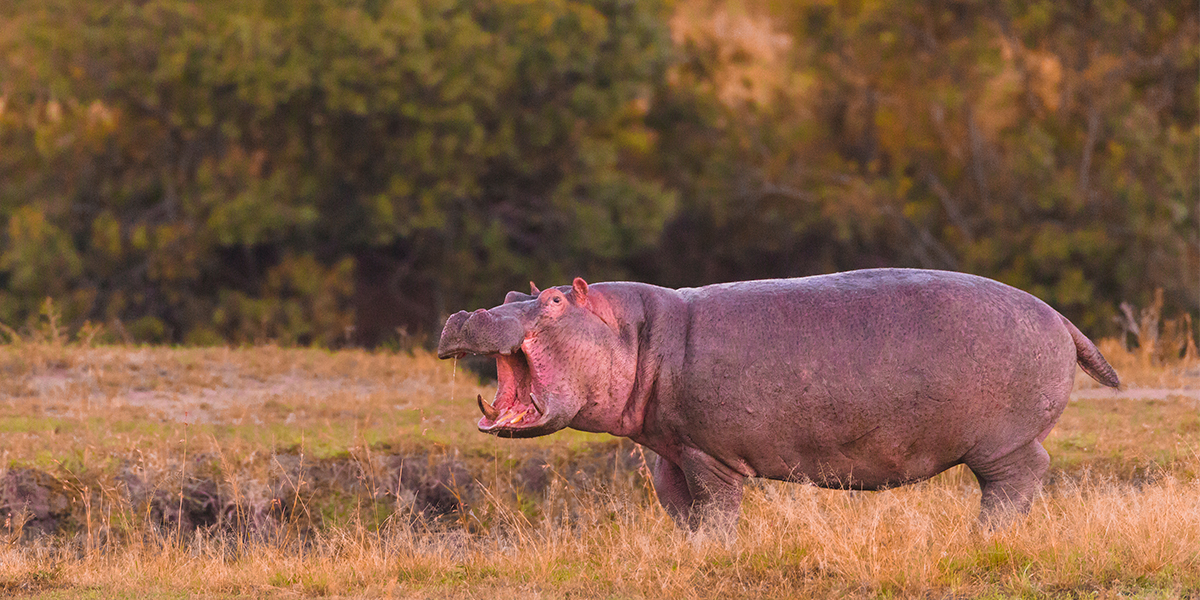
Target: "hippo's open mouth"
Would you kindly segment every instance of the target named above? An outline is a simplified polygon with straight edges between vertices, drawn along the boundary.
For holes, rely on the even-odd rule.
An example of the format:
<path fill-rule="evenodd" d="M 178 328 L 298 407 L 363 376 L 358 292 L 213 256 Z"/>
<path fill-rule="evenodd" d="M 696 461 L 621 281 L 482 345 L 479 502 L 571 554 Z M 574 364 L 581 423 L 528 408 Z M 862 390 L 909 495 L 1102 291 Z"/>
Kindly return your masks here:
<path fill-rule="evenodd" d="M 551 433 L 565 426 L 572 416 L 567 414 L 548 384 L 552 371 L 545 360 L 537 360 L 546 353 L 533 336 L 529 335 L 519 318 L 504 313 L 505 309 L 514 310 L 517 304 L 507 304 L 491 311 L 459 312 L 448 319 L 438 346 L 438 358 L 459 358 L 468 354 L 484 356 L 497 360 L 498 390 L 491 404 L 479 396 L 476 401 L 483 416 L 478 422 L 479 431 L 503 437 L 534 437 Z"/>
<path fill-rule="evenodd" d="M 496 360 L 498 380 L 498 390 L 492 404 L 483 399 L 481 395 L 477 397 L 478 406 L 483 415 L 477 426 L 481 431 L 505 437 L 523 437 L 541 434 L 540 430 L 548 419 L 544 394 L 540 397 L 525 353 L 517 347 L 509 353 L 486 355 Z M 466 352 L 456 355 L 462 357 Z"/>
<path fill-rule="evenodd" d="M 501 354 L 490 355 L 497 360 L 498 389 L 493 403 L 490 404 L 481 397 L 476 398 L 483 416 L 478 423 L 480 431 L 499 433 L 499 429 L 510 430 L 536 426 L 545 420 L 545 406 L 534 390 L 534 380 L 524 353 L 519 349 L 507 355 Z"/>

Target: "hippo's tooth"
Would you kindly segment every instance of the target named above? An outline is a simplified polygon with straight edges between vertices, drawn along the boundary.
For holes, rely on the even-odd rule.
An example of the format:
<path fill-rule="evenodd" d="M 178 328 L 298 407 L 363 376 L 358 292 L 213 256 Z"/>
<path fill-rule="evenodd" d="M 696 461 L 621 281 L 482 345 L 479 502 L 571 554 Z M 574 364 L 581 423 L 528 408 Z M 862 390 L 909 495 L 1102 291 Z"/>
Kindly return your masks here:
<path fill-rule="evenodd" d="M 507 356 L 511 354 L 512 351 L 510 350 L 504 350 L 500 351 L 500 354 L 503 355 Z"/>
<path fill-rule="evenodd" d="M 532 414 L 536 415 L 536 411 L 534 407 L 528 407 L 524 412 L 519 413 L 518 418 L 512 422 L 515 423 L 522 421 L 528 416 Z"/>
<path fill-rule="evenodd" d="M 511 409 L 504 409 L 504 411 L 500 414 L 499 418 L 495 419 L 495 425 L 499 426 L 505 424 L 511 419 L 513 415 Z"/>
<path fill-rule="evenodd" d="M 506 425 L 515 422 L 520 419 L 523 413 L 518 413 L 514 411 L 506 411 L 496 423 L 497 426 Z"/>
<path fill-rule="evenodd" d="M 544 415 L 545 413 L 545 408 L 542 402 L 531 391 L 530 398 L 532 403 L 539 414 Z"/>
<path fill-rule="evenodd" d="M 495 421 L 500 414 L 494 406 L 483 399 L 481 395 L 477 395 L 477 402 L 482 413 L 490 420 Z"/>

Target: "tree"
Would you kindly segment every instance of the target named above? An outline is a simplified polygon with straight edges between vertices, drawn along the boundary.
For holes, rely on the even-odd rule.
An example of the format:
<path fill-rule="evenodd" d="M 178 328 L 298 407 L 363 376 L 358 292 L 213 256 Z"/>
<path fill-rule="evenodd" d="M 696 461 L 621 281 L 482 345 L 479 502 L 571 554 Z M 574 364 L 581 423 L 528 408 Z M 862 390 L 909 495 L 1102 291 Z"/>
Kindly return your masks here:
<path fill-rule="evenodd" d="M 135 4 L 54 0 L 16 3 L 8 8 L 4 96 L 12 119 L 6 124 L 4 175 L 26 182 L 3 193 L 0 205 L 11 229 L 3 265 L 14 279 L 1 318 L 15 321 L 32 314 L 33 294 L 87 290 L 70 308 L 71 316 L 134 321 L 137 337 L 166 340 L 231 338 L 333 343 L 348 332 L 355 286 L 362 341 L 376 342 L 397 324 L 428 331 L 447 307 L 494 298 L 531 274 L 551 277 L 580 268 L 617 273 L 624 255 L 654 242 L 674 198 L 637 165 L 654 143 L 642 120 L 651 81 L 660 76 L 670 53 L 661 7 L 651 3 L 557 0 L 529 2 L 310 0 L 301 3 L 156 0 Z M 81 267 L 39 271 L 31 284 L 21 273 L 45 262 L 29 248 L 45 247 L 44 237 L 81 255 Z"/>
<path fill-rule="evenodd" d="M 1168 313 L 1193 307 L 1200 294 L 1198 72 L 1198 7 L 1184 3 L 919 2 L 851 3 L 726 0 L 665 4 L 619 0 L 148 0 L 131 4 L 91 0 L 8 0 L 0 8 L 0 319 L 16 325 L 35 317 L 50 296 L 72 321 L 100 320 L 138 340 L 182 342 L 378 343 L 403 332 L 420 337 L 435 332 L 441 316 L 458 308 L 489 305 L 531 279 L 548 286 L 581 274 L 594 280 L 626 277 L 675 286 L 880 266 L 944 267 L 995 277 L 1039 295 L 1090 331 L 1105 330 L 1121 300 L 1142 304 L 1161 286 Z"/>
<path fill-rule="evenodd" d="M 1187 3 L 994 3 L 988 2 L 847 4 L 762 2 L 693 4 L 679 36 L 687 56 L 676 75 L 686 89 L 708 89 L 719 102 L 674 123 L 668 148 L 682 148 L 683 157 L 667 159 L 685 165 L 671 181 L 683 198 L 680 217 L 669 228 L 668 258 L 656 257 L 648 276 L 690 286 L 740 275 L 806 274 L 866 266 L 914 266 L 962 270 L 997 278 L 1042 296 L 1085 328 L 1112 330 L 1111 318 L 1121 300 L 1146 301 L 1155 288 L 1164 288 L 1174 311 L 1194 308 L 1200 270 L 1197 210 L 1200 134 L 1197 124 L 1197 8 Z M 693 161 L 701 147 L 708 162 Z M 687 104 L 660 103 L 664 111 Z"/>

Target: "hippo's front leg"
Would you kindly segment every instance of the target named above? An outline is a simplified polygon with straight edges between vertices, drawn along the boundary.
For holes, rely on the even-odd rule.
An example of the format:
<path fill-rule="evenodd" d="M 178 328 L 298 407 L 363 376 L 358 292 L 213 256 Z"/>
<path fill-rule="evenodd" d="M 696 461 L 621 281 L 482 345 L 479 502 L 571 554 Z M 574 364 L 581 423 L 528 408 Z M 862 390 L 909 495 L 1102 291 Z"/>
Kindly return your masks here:
<path fill-rule="evenodd" d="M 652 473 L 654 482 L 654 488 L 659 501 L 670 517 L 681 527 L 688 527 L 693 499 L 683 472 L 679 466 L 661 456 L 657 456 Z"/>
<path fill-rule="evenodd" d="M 660 502 L 676 522 L 694 531 L 704 528 L 711 528 L 723 536 L 731 536 L 735 532 L 743 490 L 744 476 L 703 452 L 685 447 L 680 454 L 679 465 L 659 456 L 654 473 L 656 491 Z"/>

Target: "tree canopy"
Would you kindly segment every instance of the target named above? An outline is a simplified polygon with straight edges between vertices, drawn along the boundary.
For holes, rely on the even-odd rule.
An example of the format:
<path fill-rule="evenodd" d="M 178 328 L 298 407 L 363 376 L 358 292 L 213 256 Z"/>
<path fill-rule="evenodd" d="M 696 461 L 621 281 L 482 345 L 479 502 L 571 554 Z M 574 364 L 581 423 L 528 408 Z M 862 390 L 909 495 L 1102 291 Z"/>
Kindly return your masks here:
<path fill-rule="evenodd" d="M 579 274 L 594 280 L 628 277 L 675 287 L 757 277 L 797 276 L 865 266 L 915 266 L 961 270 L 994 277 L 1042 297 L 1091 332 L 1108 332 L 1120 301 L 1145 302 L 1162 287 L 1170 310 L 1194 310 L 1200 295 L 1200 99 L 1197 6 L 1182 2 L 704 2 L 671 4 L 617 0 L 189 0 L 9 0 L 0 11 L 0 321 L 16 326 L 33 319 L 50 296 L 73 322 L 102 321 L 135 340 L 168 342 L 378 343 L 399 335 L 429 334 L 448 311 L 491 305 L 532 279 L 549 286 Z"/>

